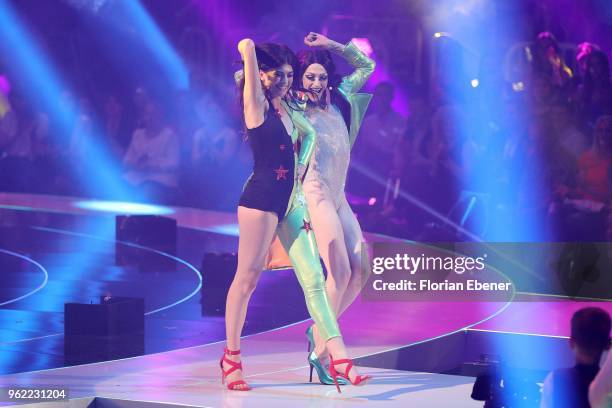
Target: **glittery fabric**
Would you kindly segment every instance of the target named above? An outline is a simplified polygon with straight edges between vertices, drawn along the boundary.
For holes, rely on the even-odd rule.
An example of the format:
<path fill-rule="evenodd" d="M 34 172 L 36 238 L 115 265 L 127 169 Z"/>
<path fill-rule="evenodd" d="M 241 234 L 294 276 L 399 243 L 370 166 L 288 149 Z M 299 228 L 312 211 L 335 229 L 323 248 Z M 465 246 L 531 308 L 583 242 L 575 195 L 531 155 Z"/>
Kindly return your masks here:
<path fill-rule="evenodd" d="M 344 191 L 350 156 L 350 147 L 347 127 L 340 113 L 336 107 L 332 105 L 326 109 L 314 108 L 306 111 L 306 116 L 314 128 L 317 134 L 317 141 L 303 185 L 303 189 L 306 195 L 312 195 L 321 199 L 328 198 L 332 200 L 337 210 L 339 208 L 344 196 Z"/>

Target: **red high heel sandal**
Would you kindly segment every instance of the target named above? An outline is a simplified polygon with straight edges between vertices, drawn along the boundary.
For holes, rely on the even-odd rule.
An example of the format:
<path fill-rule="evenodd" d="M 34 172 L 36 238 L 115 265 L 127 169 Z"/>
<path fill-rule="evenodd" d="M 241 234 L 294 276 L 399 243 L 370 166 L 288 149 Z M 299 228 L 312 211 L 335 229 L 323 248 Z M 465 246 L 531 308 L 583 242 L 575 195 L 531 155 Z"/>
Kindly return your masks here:
<path fill-rule="evenodd" d="M 337 379 L 338 376 L 344 378 L 349 381 L 352 385 L 359 386 L 365 385 L 372 377 L 369 375 L 360 375 L 356 376 L 354 381 L 351 381 L 349 374 L 350 371 L 353 366 L 353 362 L 349 359 L 334 360 L 330 353 L 330 361 L 329 372 L 333 379 L 339 393 L 342 393 Z M 336 372 L 335 365 L 342 364 L 346 364 L 347 364 L 343 373 Z"/>
<path fill-rule="evenodd" d="M 240 355 L 240 350 L 232 351 L 227 348 L 224 348 L 224 353 L 220 361 L 220 366 L 222 373 L 222 384 L 226 383 L 225 382 L 225 378 L 232 373 L 237 370 L 242 370 L 242 364 L 238 362 L 233 361 L 227 358 L 228 355 Z M 243 380 L 238 380 L 227 384 L 227 389 L 231 390 L 244 391 L 248 391 L 252 388 Z M 231 366 L 228 370 L 224 370 L 223 367 L 224 362 Z M 235 388 L 239 385 L 244 385 L 247 387 L 241 388 Z"/>

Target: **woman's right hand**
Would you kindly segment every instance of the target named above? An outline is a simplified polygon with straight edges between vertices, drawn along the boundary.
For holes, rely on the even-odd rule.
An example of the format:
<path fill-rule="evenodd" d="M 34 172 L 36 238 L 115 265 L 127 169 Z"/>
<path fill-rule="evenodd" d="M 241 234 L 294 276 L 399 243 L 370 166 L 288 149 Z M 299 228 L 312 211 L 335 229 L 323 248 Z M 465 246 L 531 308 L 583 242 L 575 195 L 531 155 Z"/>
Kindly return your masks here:
<path fill-rule="evenodd" d="M 318 33 L 311 32 L 303 39 L 306 46 L 317 48 L 327 48 L 330 46 L 331 42 L 327 37 L 323 35 Z"/>

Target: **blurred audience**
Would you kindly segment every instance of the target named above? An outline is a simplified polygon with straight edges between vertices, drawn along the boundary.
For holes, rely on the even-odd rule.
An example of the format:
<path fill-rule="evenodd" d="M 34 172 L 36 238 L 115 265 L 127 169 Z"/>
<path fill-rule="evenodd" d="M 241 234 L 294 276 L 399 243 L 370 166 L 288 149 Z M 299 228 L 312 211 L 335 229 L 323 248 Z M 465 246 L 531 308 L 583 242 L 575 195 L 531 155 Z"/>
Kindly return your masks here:
<path fill-rule="evenodd" d="M 29 186 L 29 177 L 31 165 L 31 148 L 29 136 L 24 130 L 24 117 L 19 118 L 26 112 L 19 112 L 19 107 L 14 103 L 15 99 L 10 93 L 11 89 L 10 83 L 7 77 L 0 75 L 0 176 L 0 190 L 4 191 L 19 192 L 24 192 L 28 190 Z"/>
<path fill-rule="evenodd" d="M 552 33 L 546 31 L 539 33 L 530 49 L 531 53 L 530 58 L 532 64 L 532 68 L 536 74 L 544 76 L 550 84 L 554 87 L 556 99 L 563 99 L 565 93 L 569 90 L 573 73 L 564 60 L 559 46 L 555 37 Z"/>
<path fill-rule="evenodd" d="M 214 96 L 206 95 L 199 100 L 198 104 L 207 109 L 200 109 L 202 118 L 202 124 L 193 134 L 191 154 L 191 173 L 198 176 L 192 179 L 197 183 L 192 187 L 190 196 L 195 199 L 195 203 L 212 209 L 231 209 L 235 202 L 230 201 L 238 198 L 240 191 L 235 189 L 242 187 L 243 182 L 234 178 L 235 174 L 245 174 L 240 168 L 242 164 L 237 156 L 239 147 L 242 141 L 238 133 L 231 124 L 226 113 L 224 113 Z M 209 192 L 216 192 L 214 195 Z"/>
<path fill-rule="evenodd" d="M 93 129 L 92 107 L 88 99 L 82 97 L 76 106 L 74 122 L 73 128 L 70 137 L 69 145 L 64 158 L 66 165 L 62 172 L 62 190 L 71 195 L 75 196 L 85 189 L 82 180 L 81 175 L 86 174 L 88 161 L 91 160 L 92 148 L 96 141 L 94 138 Z"/>
<path fill-rule="evenodd" d="M 364 170 L 378 178 L 385 178 L 389 171 L 389 164 L 405 130 L 406 120 L 391 106 L 395 95 L 395 86 L 389 82 L 382 82 L 377 85 L 369 108 L 360 130 L 359 139 L 353 148 L 351 160 Z M 350 169 L 348 179 L 348 190 L 352 193 L 360 195 L 380 195 L 382 191 L 381 185 L 373 180 L 365 179 L 360 172 Z"/>
<path fill-rule="evenodd" d="M 576 68 L 577 66 L 576 74 L 574 77 L 574 82 L 578 84 L 584 83 L 588 71 L 587 58 L 594 50 L 601 51 L 598 45 L 588 42 L 583 42 L 578 45 L 576 51 Z"/>
<path fill-rule="evenodd" d="M 594 49 L 584 57 L 584 75 L 581 82 L 577 87 L 573 97 L 579 119 L 583 126 L 587 128 L 591 128 L 599 116 L 606 114 L 612 114 L 612 85 L 610 77 L 610 67 L 608 57 L 605 53 L 600 50 Z"/>
<path fill-rule="evenodd" d="M 179 159 L 180 150 L 178 137 L 172 128 L 166 124 L 165 117 L 160 105 L 153 100 L 149 100 L 144 107 L 142 119 L 143 126 L 134 131 L 123 161 L 126 168 L 125 178 L 128 183 L 145 193 L 146 197 L 165 204 L 175 204 L 179 196 L 178 181 Z"/>
<path fill-rule="evenodd" d="M 556 193 L 558 200 L 551 208 L 561 228 L 557 235 L 560 239 L 580 241 L 612 239 L 612 227 L 609 208 L 612 197 L 612 115 L 607 115 L 599 118 L 596 124 L 594 142 L 591 149 L 584 152 L 578 160 L 575 182 L 558 184 Z"/>
<path fill-rule="evenodd" d="M 575 58 L 564 58 L 572 53 L 572 44 L 559 42 L 551 32 L 544 31 L 507 61 L 509 66 L 502 68 L 506 48 L 492 46 L 476 61 L 459 41 L 443 33 L 435 38 L 430 76 L 407 89 L 409 109 L 407 119 L 393 109 L 396 85 L 385 81 L 376 84 L 373 98 L 352 153 L 347 188 L 351 202 L 365 229 L 411 238 L 440 236 L 444 219 L 463 224 L 465 212 L 462 196 L 478 197 L 487 217 L 525 217 L 526 223 L 538 222 L 551 240 L 612 240 L 611 185 L 612 86 L 608 55 L 600 45 L 586 41 L 576 46 Z M 161 202 L 233 211 L 252 159 L 238 129 L 240 125 L 228 96 L 231 92 L 209 67 L 192 63 L 188 88 L 176 89 L 153 80 L 139 79 L 136 88 L 115 82 L 100 94 L 97 89 L 74 88 L 75 92 L 64 91 L 58 96 L 56 110 L 46 111 L 18 91 L 19 87 L 0 75 L 0 191 L 84 195 L 92 193 L 83 182 L 93 147 L 106 147 L 123 166 L 125 181 L 148 197 Z M 456 228 L 446 227 L 444 239 L 458 239 Z M 477 65 L 477 79 L 471 79 L 465 72 Z M 486 230 L 478 231 L 485 238 L 491 238 Z"/>
<path fill-rule="evenodd" d="M 592 146 L 589 140 L 579 128 L 575 117 L 569 105 L 561 103 L 557 103 L 550 106 L 548 110 L 548 118 L 545 119 L 550 122 L 551 129 L 558 144 L 566 151 L 571 154 L 576 159 Z"/>
<path fill-rule="evenodd" d="M 355 146 L 355 152 L 356 158 L 371 163 L 376 170 L 383 170 L 387 169 L 388 164 L 403 132 L 405 127 L 405 119 L 393 108 L 392 104 L 395 94 L 395 87 L 389 82 L 382 82 L 376 85 L 372 100 L 360 131 L 359 144 Z"/>
<path fill-rule="evenodd" d="M 103 103 L 102 113 L 103 115 L 103 129 L 107 142 L 114 157 L 122 160 L 128 145 L 130 136 L 129 122 L 127 117 L 125 107 L 121 100 L 116 94 L 110 93 L 106 97 Z"/>

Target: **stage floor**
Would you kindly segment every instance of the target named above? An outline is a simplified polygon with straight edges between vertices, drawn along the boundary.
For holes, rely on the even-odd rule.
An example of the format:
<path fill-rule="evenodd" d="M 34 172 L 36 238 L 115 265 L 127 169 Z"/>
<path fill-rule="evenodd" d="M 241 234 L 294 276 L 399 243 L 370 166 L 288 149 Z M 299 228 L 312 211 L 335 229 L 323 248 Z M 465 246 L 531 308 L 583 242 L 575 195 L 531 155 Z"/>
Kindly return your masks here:
<path fill-rule="evenodd" d="M 483 403 L 469 400 L 473 379 L 466 377 L 365 368 L 361 371 L 375 376 L 372 382 L 362 387 L 343 386 L 341 395 L 337 393 L 335 387 L 308 383 L 302 332 L 303 326 L 297 326 L 284 333 L 281 342 L 278 338 L 279 330 L 250 337 L 243 342 L 246 379 L 255 388 L 249 392 L 228 391 L 220 384 L 218 361 L 221 345 L 215 344 L 118 361 L 13 375 L 0 377 L 0 385 L 10 387 L 43 385 L 69 388 L 70 399 L 96 396 L 120 400 L 141 401 L 202 407 L 332 407 L 354 405 L 381 407 L 406 406 L 429 407 L 448 407 L 449 401 L 453 401 L 452 407 L 481 407 Z M 114 401 L 114 407 L 128 406 L 121 401 Z"/>
<path fill-rule="evenodd" d="M 469 400 L 474 378 L 371 368 L 363 370 L 376 378 L 365 387 L 343 387 L 344 392 L 339 396 L 334 388 L 307 383 L 306 340 L 303 333 L 309 323 L 300 288 L 291 270 L 265 272 L 250 305 L 243 346 L 245 374 L 255 389 L 249 393 L 230 392 L 221 388 L 218 364 L 224 337 L 223 317 L 208 315 L 202 311 L 199 269 L 204 252 L 234 252 L 237 247 L 235 215 L 202 210 L 173 208 L 166 216 L 176 218 L 179 226 L 178 253 L 172 258 L 177 270 L 153 274 L 114 265 L 114 214 L 76 208 L 74 198 L 0 194 L 0 258 L 17 269 L 2 272 L 7 284 L 0 292 L 0 386 L 51 385 L 70 387 L 70 398 L 97 396 L 101 397 L 207 406 L 335 406 L 353 402 L 391 406 L 409 404 L 414 406 L 447 407 L 450 400 L 453 407 L 479 407 L 483 403 Z M 533 294 L 524 294 L 510 302 L 362 302 L 359 298 L 339 320 L 352 357 L 363 357 L 422 343 L 470 329 L 564 337 L 568 335 L 570 315 L 581 306 L 596 305 L 612 311 L 610 302 L 580 302 L 564 299 L 553 302 Z M 88 302 L 101 294 L 144 297 L 146 306 L 145 355 L 129 359 L 62 368 L 63 364 L 63 303 L 68 302 Z"/>

